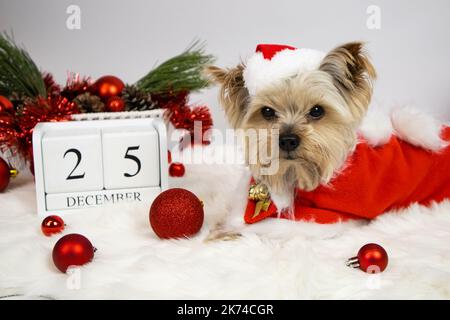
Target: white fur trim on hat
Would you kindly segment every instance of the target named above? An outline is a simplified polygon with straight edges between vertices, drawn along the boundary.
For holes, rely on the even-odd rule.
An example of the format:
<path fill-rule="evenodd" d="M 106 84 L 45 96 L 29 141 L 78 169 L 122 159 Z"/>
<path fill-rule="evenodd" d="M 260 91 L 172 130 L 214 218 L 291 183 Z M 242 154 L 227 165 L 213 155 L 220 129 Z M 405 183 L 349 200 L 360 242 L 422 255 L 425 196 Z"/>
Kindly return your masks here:
<path fill-rule="evenodd" d="M 251 95 L 253 95 L 262 89 L 283 79 L 285 79 L 307 71 L 317 70 L 326 54 L 319 51 L 311 49 L 297 49 L 293 50 L 285 49 L 275 54 L 271 60 L 264 59 L 262 52 L 256 52 L 247 62 L 243 75 L 246 87 Z"/>

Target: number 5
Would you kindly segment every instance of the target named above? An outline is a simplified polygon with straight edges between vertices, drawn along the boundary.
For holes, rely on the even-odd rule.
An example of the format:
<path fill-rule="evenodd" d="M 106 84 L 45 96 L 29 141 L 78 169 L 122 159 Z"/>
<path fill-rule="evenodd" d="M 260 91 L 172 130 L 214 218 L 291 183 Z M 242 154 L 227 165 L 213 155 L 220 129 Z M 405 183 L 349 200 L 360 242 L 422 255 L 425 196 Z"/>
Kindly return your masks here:
<path fill-rule="evenodd" d="M 128 148 L 124 157 L 125 159 L 129 159 L 135 162 L 136 162 L 137 166 L 138 167 L 136 172 L 134 174 L 124 173 L 124 176 L 127 177 L 133 177 L 137 175 L 140 172 L 141 168 L 141 163 L 140 159 L 133 155 L 130 155 L 129 152 L 135 150 L 139 150 L 139 147 L 141 146 L 131 146 L 133 147 L 128 147 Z"/>

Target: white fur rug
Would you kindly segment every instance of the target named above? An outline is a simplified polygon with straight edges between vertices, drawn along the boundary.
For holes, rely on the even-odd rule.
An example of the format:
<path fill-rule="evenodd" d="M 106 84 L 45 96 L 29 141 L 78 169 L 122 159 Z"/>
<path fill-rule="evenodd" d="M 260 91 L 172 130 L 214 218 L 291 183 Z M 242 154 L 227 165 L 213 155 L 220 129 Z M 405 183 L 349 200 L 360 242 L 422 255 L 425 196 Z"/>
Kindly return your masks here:
<path fill-rule="evenodd" d="M 81 269 L 79 286 L 70 284 L 74 277 L 60 273 L 53 265 L 51 257 L 52 248 L 61 235 L 47 238 L 40 231 L 41 218 L 35 214 L 34 184 L 31 176 L 22 176 L 14 181 L 6 193 L 0 195 L 0 294 L 3 298 L 84 299 L 90 298 L 147 299 L 391 299 L 450 299 L 450 201 L 428 208 L 415 205 L 405 211 L 386 214 L 369 224 L 355 223 L 324 225 L 269 219 L 251 226 L 244 226 L 242 220 L 248 184 L 248 173 L 243 167 L 236 165 L 188 165 L 185 178 L 171 179 L 172 186 L 182 186 L 194 192 L 204 201 L 206 218 L 202 231 L 195 238 L 183 240 L 160 240 L 153 234 L 148 221 L 148 208 L 138 206 L 86 211 L 66 216 L 66 233 L 80 233 L 88 237 L 98 250 L 93 261 Z M 357 269 L 351 269 L 345 266 L 346 259 L 356 254 L 359 248 L 367 242 L 375 242 L 384 246 L 390 257 L 388 268 L 380 275 L 368 275 Z M 244 235 L 233 241 L 204 242 L 211 227 L 226 216 L 227 231 L 239 231 Z"/>

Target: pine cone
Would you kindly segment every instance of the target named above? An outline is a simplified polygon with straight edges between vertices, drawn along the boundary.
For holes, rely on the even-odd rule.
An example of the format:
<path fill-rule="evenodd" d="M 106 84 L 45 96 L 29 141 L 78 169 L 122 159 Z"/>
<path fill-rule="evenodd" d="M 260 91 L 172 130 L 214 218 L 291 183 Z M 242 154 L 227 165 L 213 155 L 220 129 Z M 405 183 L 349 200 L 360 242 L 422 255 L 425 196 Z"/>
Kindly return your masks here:
<path fill-rule="evenodd" d="M 89 113 L 102 112 L 106 109 L 104 104 L 98 96 L 90 94 L 91 93 L 86 92 L 77 96 L 73 101 L 77 104 L 79 108 L 81 113 Z"/>
<path fill-rule="evenodd" d="M 139 90 L 136 86 L 132 85 L 126 85 L 122 92 L 122 98 L 125 103 L 127 111 L 138 111 L 151 110 L 157 108 L 157 102 L 152 101 L 151 94 Z"/>

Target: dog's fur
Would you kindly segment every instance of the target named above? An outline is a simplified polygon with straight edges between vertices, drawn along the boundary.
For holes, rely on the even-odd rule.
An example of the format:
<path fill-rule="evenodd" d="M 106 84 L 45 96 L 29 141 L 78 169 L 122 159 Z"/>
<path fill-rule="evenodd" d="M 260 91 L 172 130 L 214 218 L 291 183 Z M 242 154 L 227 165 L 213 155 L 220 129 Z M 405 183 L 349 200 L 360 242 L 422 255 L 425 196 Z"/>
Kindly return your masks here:
<path fill-rule="evenodd" d="M 357 141 L 357 129 L 367 111 L 372 95 L 373 81 L 376 77 L 376 72 L 361 42 L 351 42 L 336 48 L 327 54 L 317 70 L 305 72 L 264 89 L 251 96 L 245 86 L 243 75 L 245 66 L 243 62 L 231 69 L 223 69 L 213 66 L 207 67 L 207 73 L 213 81 L 220 85 L 220 99 L 230 123 L 236 129 L 269 129 L 277 129 L 279 134 L 292 133 L 300 136 L 301 144 L 296 150 L 287 152 L 281 149 L 278 158 L 273 160 L 279 160 L 279 170 L 273 175 L 261 174 L 261 163 L 249 164 L 253 177 L 269 186 L 272 195 L 288 195 L 292 201 L 293 189 L 298 188 L 308 191 L 313 190 L 321 184 L 326 184 L 343 167 L 348 156 L 355 148 Z M 311 119 L 308 115 L 310 109 L 317 105 L 322 106 L 326 114 L 320 119 Z M 263 118 L 260 109 L 266 106 L 275 110 L 277 117 L 269 121 Z M 260 143 L 272 143 L 269 138 L 267 142 L 261 139 Z"/>

